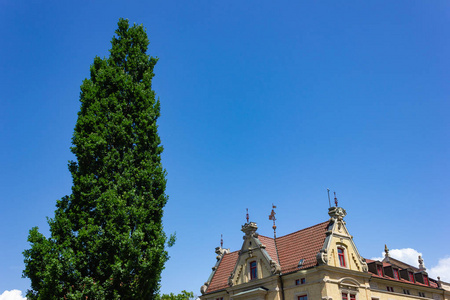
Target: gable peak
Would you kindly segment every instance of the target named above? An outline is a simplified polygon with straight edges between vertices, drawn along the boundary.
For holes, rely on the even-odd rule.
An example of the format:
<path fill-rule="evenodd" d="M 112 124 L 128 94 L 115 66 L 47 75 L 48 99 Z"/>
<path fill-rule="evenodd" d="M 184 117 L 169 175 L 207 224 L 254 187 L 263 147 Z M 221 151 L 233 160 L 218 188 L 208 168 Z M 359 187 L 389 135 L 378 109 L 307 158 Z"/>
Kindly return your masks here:
<path fill-rule="evenodd" d="M 257 224 L 254 222 L 249 222 L 245 224 L 244 224 L 241 229 L 245 234 L 244 239 L 250 237 L 257 237 L 258 235 L 256 232 L 256 231 L 258 228 Z"/>
<path fill-rule="evenodd" d="M 328 209 L 328 213 L 331 218 L 336 220 L 343 220 L 343 219 L 347 214 L 345 210 L 341 207 L 331 207 Z"/>

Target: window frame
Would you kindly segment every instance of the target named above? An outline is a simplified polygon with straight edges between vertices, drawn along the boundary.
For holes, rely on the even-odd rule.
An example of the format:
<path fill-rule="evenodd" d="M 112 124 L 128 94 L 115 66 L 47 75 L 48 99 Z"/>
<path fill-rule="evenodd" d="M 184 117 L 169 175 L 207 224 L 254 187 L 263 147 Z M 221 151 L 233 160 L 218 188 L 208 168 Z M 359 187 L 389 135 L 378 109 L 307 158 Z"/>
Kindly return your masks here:
<path fill-rule="evenodd" d="M 338 247 L 337 248 L 339 262 L 341 267 L 347 268 L 345 256 L 345 252 L 346 252 L 344 247 L 340 246 Z"/>
<path fill-rule="evenodd" d="M 429 280 L 427 275 L 423 275 L 423 280 L 425 285 L 429 286 Z"/>
<path fill-rule="evenodd" d="M 307 294 L 304 294 L 297 296 L 297 300 L 308 300 L 308 298 Z"/>
<path fill-rule="evenodd" d="M 253 280 L 258 279 L 257 268 L 257 261 L 255 260 L 249 263 L 250 276 L 250 280 Z"/>
<path fill-rule="evenodd" d="M 353 292 L 342 291 L 341 294 L 342 300 L 356 300 L 356 296 L 357 294 Z"/>
<path fill-rule="evenodd" d="M 410 282 L 415 282 L 414 275 L 414 273 L 410 271 L 408 271 L 408 277 Z"/>
<path fill-rule="evenodd" d="M 395 279 L 399 280 L 400 278 L 399 274 L 399 270 L 397 268 L 393 268 L 393 273 L 394 279 Z"/>
<path fill-rule="evenodd" d="M 376 265 L 377 269 L 377 273 L 379 276 L 383 276 L 383 266 L 381 265 Z"/>

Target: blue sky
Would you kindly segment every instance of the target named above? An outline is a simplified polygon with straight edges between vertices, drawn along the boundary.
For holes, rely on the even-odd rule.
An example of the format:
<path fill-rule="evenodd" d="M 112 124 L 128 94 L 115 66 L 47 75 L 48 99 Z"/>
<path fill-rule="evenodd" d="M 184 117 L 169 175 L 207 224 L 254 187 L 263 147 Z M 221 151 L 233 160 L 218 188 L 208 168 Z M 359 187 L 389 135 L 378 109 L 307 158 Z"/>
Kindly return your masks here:
<path fill-rule="evenodd" d="M 450 60 L 450 3 L 446 1 L 266 1 L 40 1 L 0 0 L 0 78 L 1 82 L 0 139 L 0 201 L 0 292 L 16 289 L 26 292 L 30 281 L 21 278 L 23 263 L 22 251 L 28 247 L 27 231 L 35 225 L 48 234 L 47 217 L 52 217 L 56 201 L 71 192 L 71 177 L 66 164 L 73 157 L 69 149 L 79 106 L 79 88 L 95 56 L 106 57 L 120 16 L 145 26 L 151 42 L 149 53 L 159 58 L 155 71 L 154 88 L 162 103 L 159 131 L 164 146 L 163 163 L 168 172 L 167 193 L 170 197 L 165 211 L 164 224 L 167 234 L 177 232 L 177 243 L 169 251 L 171 257 L 163 274 L 161 291 L 165 293 L 189 290 L 199 294 L 199 288 L 206 281 L 215 262 L 214 248 L 220 244 L 220 234 L 224 235 L 224 247 L 237 250 L 243 241 L 240 227 L 245 221 L 245 208 L 249 209 L 250 219 L 258 223 L 260 234 L 271 236 L 271 223 L 268 219 L 272 203 L 277 204 L 278 235 L 283 235 L 327 220 L 327 188 L 337 192 L 340 203 L 348 212 L 347 223 L 361 254 L 368 258 L 380 256 L 386 243 L 390 249 L 410 249 L 422 254 L 429 270 L 447 262 L 450 270 L 450 227 L 448 223 L 450 170 Z M 450 272 L 438 275 L 450 282 Z"/>

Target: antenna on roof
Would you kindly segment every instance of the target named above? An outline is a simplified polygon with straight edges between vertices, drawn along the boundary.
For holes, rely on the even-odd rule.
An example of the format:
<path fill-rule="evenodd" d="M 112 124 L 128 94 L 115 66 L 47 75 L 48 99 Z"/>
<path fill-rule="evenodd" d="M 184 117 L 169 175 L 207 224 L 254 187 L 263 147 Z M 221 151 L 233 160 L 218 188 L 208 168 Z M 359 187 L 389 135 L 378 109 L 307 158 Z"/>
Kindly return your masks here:
<path fill-rule="evenodd" d="M 275 225 L 276 218 L 275 216 L 276 214 L 274 210 L 276 207 L 276 206 L 272 204 L 272 210 L 270 215 L 269 216 L 269 220 L 273 220 L 273 227 L 272 227 L 274 231 L 274 238 L 276 238 L 276 223 Z"/>
<path fill-rule="evenodd" d="M 331 189 L 327 188 L 328 197 L 329 203 L 329 207 L 331 208 L 330 194 L 330 190 Z"/>
<path fill-rule="evenodd" d="M 336 208 L 338 205 L 338 201 L 336 196 L 336 192 L 334 192 L 334 200 Z"/>
<path fill-rule="evenodd" d="M 221 240 L 220 243 L 222 249 L 223 247 L 223 236 L 221 233 Z"/>
<path fill-rule="evenodd" d="M 249 219 L 248 208 L 246 208 L 246 213 L 247 211 L 246 216 L 247 223 L 249 223 Z"/>

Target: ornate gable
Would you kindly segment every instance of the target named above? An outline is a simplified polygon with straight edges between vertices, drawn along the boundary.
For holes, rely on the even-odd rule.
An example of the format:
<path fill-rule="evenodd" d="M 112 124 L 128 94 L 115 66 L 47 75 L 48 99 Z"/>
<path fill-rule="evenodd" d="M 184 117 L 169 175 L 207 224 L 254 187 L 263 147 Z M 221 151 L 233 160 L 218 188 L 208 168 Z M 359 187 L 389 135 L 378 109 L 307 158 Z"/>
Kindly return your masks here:
<path fill-rule="evenodd" d="M 276 257 L 272 258 L 266 249 L 266 245 L 262 243 L 257 232 L 257 224 L 253 222 L 250 222 L 243 225 L 241 230 L 244 232 L 244 241 L 242 246 L 234 269 L 229 278 L 228 283 L 231 286 L 249 282 L 255 280 L 268 277 L 274 274 L 280 274 L 281 268 Z"/>
<path fill-rule="evenodd" d="M 368 267 L 366 261 L 359 253 L 351 235 L 346 227 L 344 219 L 346 212 L 342 207 L 331 207 L 329 210 L 330 219 L 326 234 L 326 237 L 322 248 L 317 255 L 317 260 L 319 264 L 324 264 L 332 266 L 344 268 L 357 271 L 368 272 Z"/>

